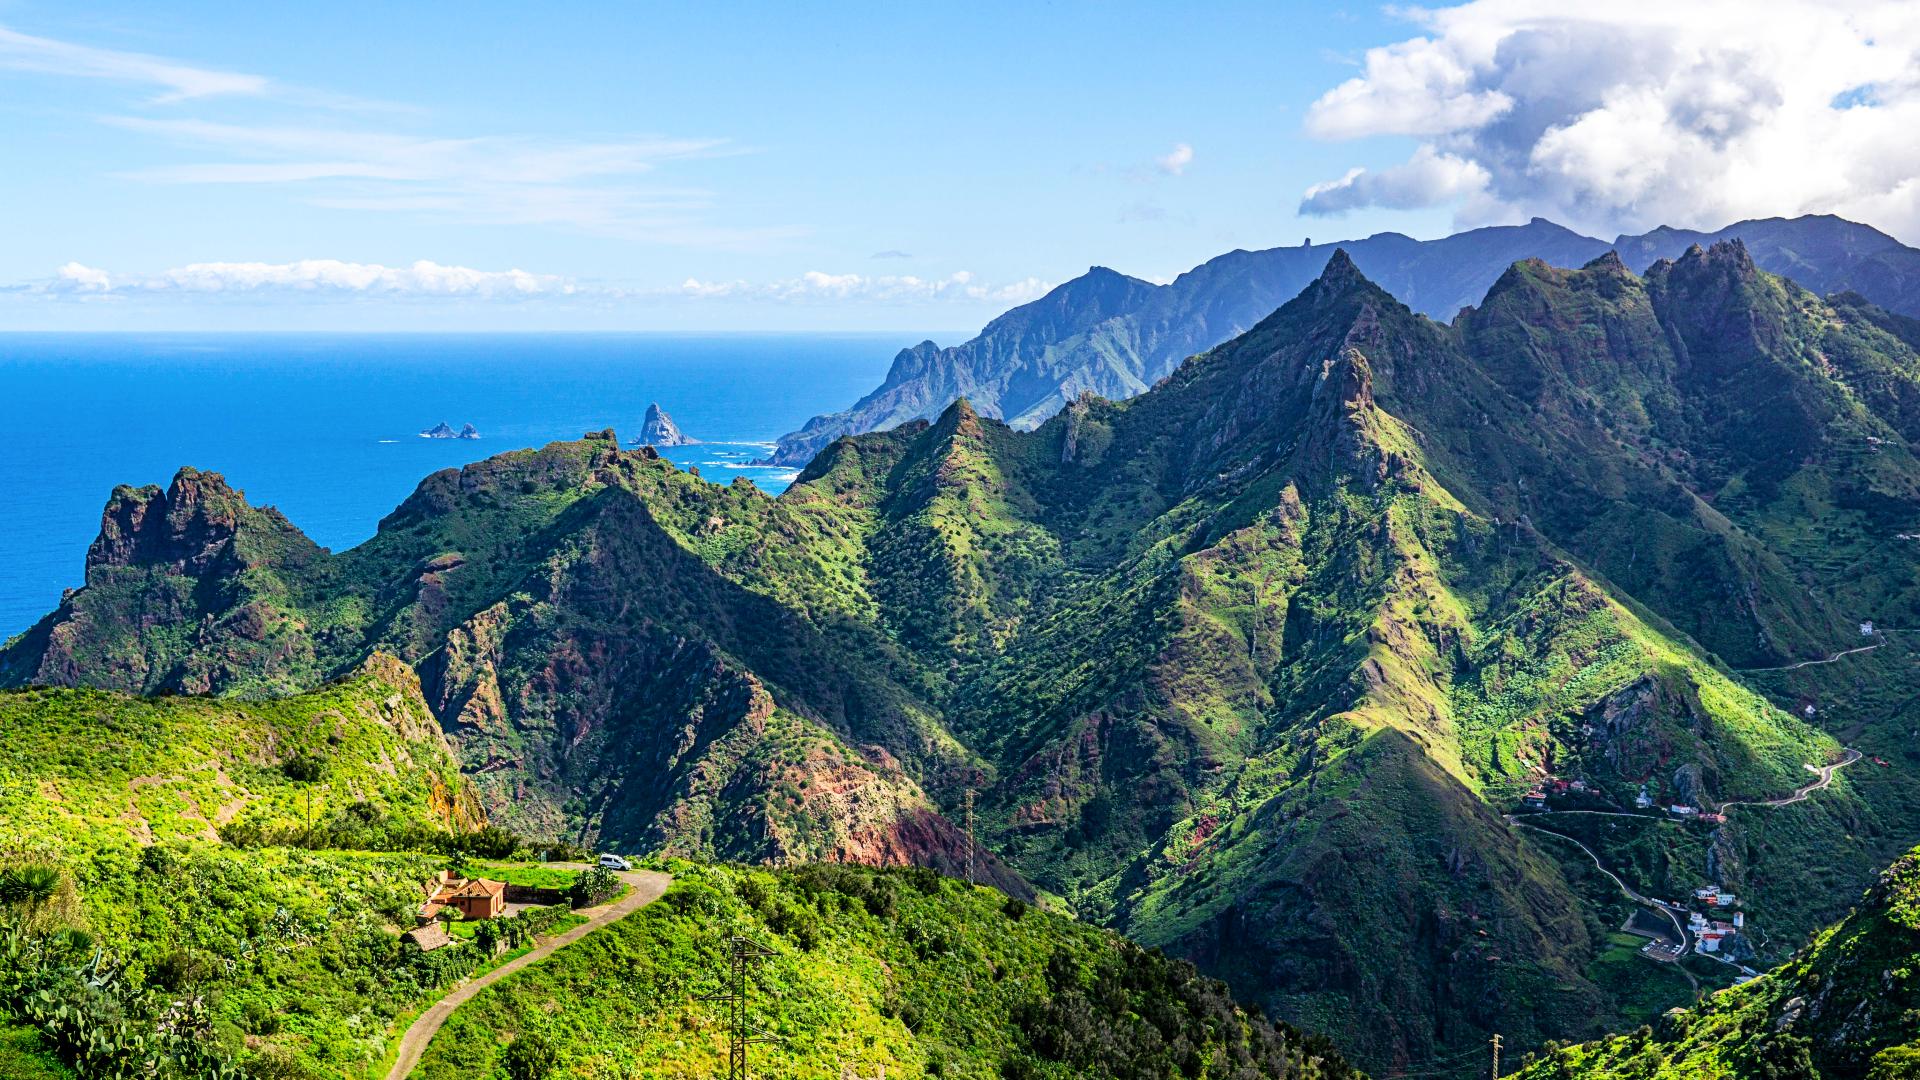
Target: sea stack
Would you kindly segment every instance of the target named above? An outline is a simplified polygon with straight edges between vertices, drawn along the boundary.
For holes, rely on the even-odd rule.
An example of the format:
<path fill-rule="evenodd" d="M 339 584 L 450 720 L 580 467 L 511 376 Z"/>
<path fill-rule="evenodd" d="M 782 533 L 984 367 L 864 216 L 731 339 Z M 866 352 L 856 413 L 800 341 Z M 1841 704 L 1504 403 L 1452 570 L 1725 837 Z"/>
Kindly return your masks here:
<path fill-rule="evenodd" d="M 419 433 L 421 438 L 438 439 L 464 439 L 471 440 L 480 438 L 480 434 L 471 423 L 464 424 L 457 432 L 444 421 L 431 428 L 423 430 Z"/>
<path fill-rule="evenodd" d="M 637 445 L 649 445 L 657 447 L 670 447 L 697 444 L 700 440 L 686 436 L 677 426 L 671 417 L 661 409 L 657 403 L 650 403 L 644 416 L 641 432 L 633 442 Z"/>

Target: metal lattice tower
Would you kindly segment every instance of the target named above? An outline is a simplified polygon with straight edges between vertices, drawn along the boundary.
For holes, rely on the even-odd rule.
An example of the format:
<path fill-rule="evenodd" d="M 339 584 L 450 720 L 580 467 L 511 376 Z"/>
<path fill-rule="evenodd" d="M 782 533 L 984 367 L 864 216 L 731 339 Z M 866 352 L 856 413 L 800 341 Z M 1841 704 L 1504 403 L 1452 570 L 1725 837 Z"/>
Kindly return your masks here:
<path fill-rule="evenodd" d="M 966 878 L 970 886 L 975 884 L 975 816 L 974 812 L 975 794 L 973 788 L 967 788 L 964 797 L 966 844 L 965 858 L 966 868 Z"/>
<path fill-rule="evenodd" d="M 753 1026 L 748 1016 L 749 978 L 752 968 L 773 953 L 765 945 L 741 935 L 733 935 L 727 940 L 726 971 L 722 977 L 722 988 L 712 994 L 702 995 L 702 1000 L 721 1002 L 725 1015 L 729 1045 L 726 1080 L 749 1080 L 747 1060 L 748 1047 L 752 1044 L 778 1042 L 778 1038 Z"/>

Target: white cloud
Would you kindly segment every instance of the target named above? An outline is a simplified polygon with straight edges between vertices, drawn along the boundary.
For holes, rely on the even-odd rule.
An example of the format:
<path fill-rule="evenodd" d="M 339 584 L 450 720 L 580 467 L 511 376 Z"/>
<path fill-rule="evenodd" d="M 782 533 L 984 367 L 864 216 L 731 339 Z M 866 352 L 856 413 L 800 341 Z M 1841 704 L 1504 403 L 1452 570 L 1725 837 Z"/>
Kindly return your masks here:
<path fill-rule="evenodd" d="M 143 54 L 101 49 L 0 29 L 0 69 L 152 87 L 159 93 L 147 103 L 199 104 L 203 99 L 241 95 L 281 109 L 282 122 L 236 123 L 184 117 L 103 116 L 99 122 L 167 143 L 168 149 L 208 159 L 127 171 L 121 177 L 154 184 L 277 186 L 308 205 L 361 212 L 431 216 L 471 224 L 558 225 L 624 240 L 752 251 L 808 232 L 794 225 L 721 225 L 708 220 L 715 196 L 697 187 L 652 182 L 652 174 L 669 162 L 746 152 L 719 138 L 643 136 L 595 140 L 492 134 L 458 137 L 336 126 L 339 110 L 409 112 L 417 110 L 289 85 L 263 76 L 208 69 Z M 326 110 L 324 125 L 315 122 L 310 107 Z"/>
<path fill-rule="evenodd" d="M 1164 174 L 1175 176 L 1182 175 L 1187 167 L 1194 160 L 1194 149 L 1186 143 L 1178 143 L 1171 151 L 1155 158 L 1155 165 Z"/>
<path fill-rule="evenodd" d="M 1308 190 L 1301 211 L 1330 214 L 1362 206 L 1408 207 L 1452 204 L 1463 226 L 1545 215 L 1591 232 L 1638 231 L 1659 224 L 1713 228 L 1746 217 L 1833 211 L 1920 238 L 1920 66 L 1920 6 L 1904 0 L 1698 0 L 1622 0 L 1577 14 L 1558 0 L 1476 0 L 1461 6 L 1411 12 L 1424 35 L 1367 52 L 1362 74 L 1328 91 L 1310 108 L 1305 127 L 1320 138 L 1413 137 L 1418 147 L 1404 164 L 1375 172 L 1356 171 Z"/>
<path fill-rule="evenodd" d="M 0 26 L 0 68 L 82 78 L 91 78 L 147 85 L 163 91 L 155 101 L 165 103 L 222 95 L 257 95 L 267 92 L 272 84 L 263 76 L 201 68 L 142 54 L 88 47 L 20 33 Z"/>
<path fill-rule="evenodd" d="M 749 247 L 798 233 L 792 228 L 724 229 L 705 225 L 700 214 L 712 206 L 713 194 L 700 188 L 636 183 L 670 162 L 737 153 L 724 139 L 641 137 L 620 140 L 584 141 L 516 136 L 440 137 L 345 129 L 231 124 L 194 120 L 119 116 L 102 118 L 107 124 L 189 147 L 224 151 L 228 160 L 156 167 L 126 174 L 132 179 L 165 184 L 295 185 L 313 205 L 346 210 L 427 214 L 486 224 L 561 224 L 622 237 L 725 247 Z"/>
<path fill-rule="evenodd" d="M 118 275 L 72 261 L 59 269 L 54 279 L 35 286 L 32 290 L 55 295 L 198 294 L 259 294 L 512 299 L 574 295 L 582 290 L 567 279 L 517 270 L 491 271 L 419 261 L 403 268 L 325 259 L 310 259 L 287 263 L 229 262 L 192 264 L 151 275 Z"/>
<path fill-rule="evenodd" d="M 195 263 L 150 274 L 118 273 L 72 261 L 59 268 L 52 278 L 3 289 L 55 299 L 210 298 L 536 301 L 565 301 L 605 306 L 690 298 L 766 303 L 873 302 L 899 304 L 966 302 L 1012 306 L 1038 298 L 1052 285 L 1033 277 L 1006 283 L 984 283 L 965 270 L 940 278 L 810 271 L 794 278 L 763 282 L 686 280 L 674 288 L 648 288 L 580 282 L 568 277 L 520 270 L 489 271 L 422 260 L 400 267 L 326 259 L 307 259 L 284 263 L 238 262 Z"/>
<path fill-rule="evenodd" d="M 839 274 L 811 271 L 794 278 L 766 282 L 685 280 L 679 291 L 684 296 L 707 299 L 737 299 L 780 302 L 869 301 L 900 303 L 947 301 L 1018 304 L 1038 298 L 1051 288 L 1051 284 L 1032 277 L 998 285 L 981 283 L 968 271 L 959 271 L 941 279 L 912 276 Z"/>
<path fill-rule="evenodd" d="M 1435 151 L 1429 146 L 1420 146 L 1410 161 L 1375 172 L 1355 167 L 1338 179 L 1314 185 L 1305 192 L 1301 205 L 1302 212 L 1316 215 L 1333 214 L 1360 207 L 1375 206 L 1403 209 L 1423 207 L 1483 193 L 1490 177 L 1478 163 Z"/>

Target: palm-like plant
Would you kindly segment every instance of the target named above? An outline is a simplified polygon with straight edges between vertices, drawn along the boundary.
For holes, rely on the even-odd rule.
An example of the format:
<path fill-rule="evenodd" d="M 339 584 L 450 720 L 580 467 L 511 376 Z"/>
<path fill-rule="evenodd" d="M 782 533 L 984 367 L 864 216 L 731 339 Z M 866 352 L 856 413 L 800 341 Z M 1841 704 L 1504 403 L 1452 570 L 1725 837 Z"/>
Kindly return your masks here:
<path fill-rule="evenodd" d="M 29 863 L 8 868 L 0 873 L 0 903 L 16 905 L 30 909 L 42 906 L 56 896 L 61 882 L 61 874 L 58 868 L 46 864 Z"/>

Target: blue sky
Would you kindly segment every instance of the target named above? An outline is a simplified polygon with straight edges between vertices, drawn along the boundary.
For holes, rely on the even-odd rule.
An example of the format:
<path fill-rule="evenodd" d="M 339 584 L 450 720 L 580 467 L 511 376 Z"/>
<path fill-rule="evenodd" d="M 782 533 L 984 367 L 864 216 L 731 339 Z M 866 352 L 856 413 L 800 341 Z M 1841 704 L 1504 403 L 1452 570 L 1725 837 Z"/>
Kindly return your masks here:
<path fill-rule="evenodd" d="M 1555 4 L 1487 0 L 1423 16 L 1362 4 L 883 4 L 729 5 L 61 4 L 0 0 L 0 329 L 251 328 L 428 329 L 967 329 L 1095 263 L 1162 280 L 1222 251 L 1399 230 L 1421 237 L 1542 212 L 1594 232 L 1661 221 L 1710 227 L 1749 213 L 1843 208 L 1903 235 L 1913 219 L 1915 162 L 1837 147 L 1846 176 L 1714 185 L 1716 166 L 1738 181 L 1792 134 L 1857 119 L 1861 144 L 1880 129 L 1912 131 L 1911 26 L 1823 22 L 1819 4 L 1742 6 L 1780 46 L 1781 99 L 1818 108 L 1698 114 L 1702 71 L 1747 93 L 1771 74 L 1761 37 L 1729 55 L 1706 3 L 1695 23 L 1669 25 L 1675 5 L 1620 4 L 1621 12 L 1569 25 Z M 1687 144 L 1666 175 L 1641 160 L 1649 136 Z M 1668 88 L 1680 105 L 1628 101 L 1634 78 Z M 1579 84 L 1541 74 L 1574 65 Z"/>

